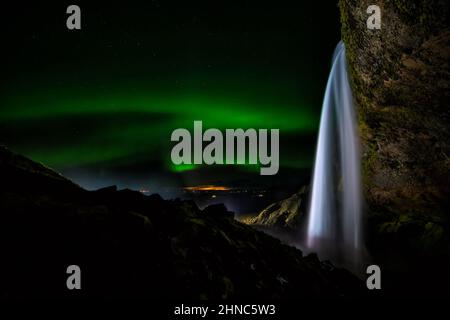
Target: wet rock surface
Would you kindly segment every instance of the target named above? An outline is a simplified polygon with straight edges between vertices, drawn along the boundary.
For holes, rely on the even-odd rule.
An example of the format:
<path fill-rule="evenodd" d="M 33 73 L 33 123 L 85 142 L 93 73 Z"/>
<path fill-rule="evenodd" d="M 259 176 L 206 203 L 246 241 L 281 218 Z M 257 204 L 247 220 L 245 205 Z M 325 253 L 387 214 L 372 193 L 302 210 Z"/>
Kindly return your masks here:
<path fill-rule="evenodd" d="M 409 1 L 395 0 L 378 1 L 382 14 L 382 30 L 368 30 L 366 26 L 367 15 L 366 10 L 372 1 L 340 0 L 343 39 L 346 45 L 348 64 L 359 116 L 359 126 L 363 149 L 362 159 L 365 194 L 367 205 L 368 246 L 374 261 L 384 265 L 389 272 L 390 283 L 403 294 L 441 296 L 445 287 L 449 282 L 446 270 L 450 264 L 449 212 L 450 150 L 450 110 L 448 105 L 450 90 L 450 29 L 448 17 L 449 9 L 448 1 L 434 0 Z"/>

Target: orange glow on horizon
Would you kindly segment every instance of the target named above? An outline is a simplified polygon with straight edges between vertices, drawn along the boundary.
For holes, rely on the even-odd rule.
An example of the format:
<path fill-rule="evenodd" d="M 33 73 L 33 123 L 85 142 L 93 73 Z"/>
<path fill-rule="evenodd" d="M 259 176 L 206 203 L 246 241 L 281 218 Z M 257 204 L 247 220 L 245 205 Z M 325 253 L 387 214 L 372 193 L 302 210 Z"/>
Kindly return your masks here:
<path fill-rule="evenodd" d="M 192 191 L 228 191 L 231 189 L 229 188 L 224 186 L 206 185 L 201 185 L 203 186 L 198 186 L 184 187 L 185 190 Z"/>

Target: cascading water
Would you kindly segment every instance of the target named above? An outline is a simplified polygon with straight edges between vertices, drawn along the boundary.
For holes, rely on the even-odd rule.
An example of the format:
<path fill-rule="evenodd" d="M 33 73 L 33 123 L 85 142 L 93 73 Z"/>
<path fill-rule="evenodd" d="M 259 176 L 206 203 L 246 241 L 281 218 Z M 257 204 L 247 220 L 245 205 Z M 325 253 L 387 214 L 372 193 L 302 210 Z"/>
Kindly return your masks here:
<path fill-rule="evenodd" d="M 357 133 L 353 100 L 348 78 L 344 43 L 340 42 L 335 49 L 332 66 L 327 85 L 323 102 L 310 199 L 310 203 L 306 236 L 306 242 L 307 250 L 318 253 L 319 257 L 329 259 L 336 263 L 357 271 L 360 267 L 359 265 L 363 248 L 361 231 L 362 227 L 361 222 L 362 206 L 359 143 Z"/>

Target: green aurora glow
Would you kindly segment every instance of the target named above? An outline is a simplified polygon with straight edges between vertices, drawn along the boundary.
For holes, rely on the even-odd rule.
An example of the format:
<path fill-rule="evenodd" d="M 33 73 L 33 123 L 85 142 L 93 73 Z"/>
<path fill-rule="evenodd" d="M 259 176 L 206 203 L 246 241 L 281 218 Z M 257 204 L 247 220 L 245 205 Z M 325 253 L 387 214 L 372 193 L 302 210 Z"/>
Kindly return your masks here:
<path fill-rule="evenodd" d="M 323 5 L 295 2 L 286 7 L 259 7 L 228 4 L 218 13 L 213 4 L 198 5 L 145 2 L 134 6 L 111 5 L 107 8 L 94 4 L 83 4 L 85 27 L 79 32 L 68 32 L 64 27 L 64 5 L 45 8 L 37 4 L 15 9 L 26 18 L 18 20 L 14 14 L 4 17 L 1 30 L 8 61 L 2 71 L 4 80 L 0 89 L 0 143 L 58 170 L 96 167 L 100 173 L 104 168 L 128 167 L 132 168 L 146 166 L 149 170 L 177 173 L 196 170 L 205 166 L 173 165 L 170 160 L 171 143 L 170 136 L 173 130 L 182 127 L 192 131 L 194 120 L 202 120 L 204 128 L 280 129 L 280 168 L 310 168 L 313 157 L 323 91 L 329 67 L 329 57 L 339 38 L 337 7 L 333 6 L 324 11 Z M 242 165 L 237 169 L 258 174 L 259 165 Z M 325 30 L 322 25 L 328 22 L 333 26 Z M 310 16 L 316 12 L 320 20 Z"/>
<path fill-rule="evenodd" d="M 158 147 L 164 147 L 164 154 L 160 155 L 161 159 L 167 159 L 167 154 L 170 154 L 170 135 L 173 130 L 180 127 L 192 129 L 194 120 L 202 120 L 205 128 L 210 127 L 222 129 L 231 128 L 279 128 L 282 134 L 309 133 L 316 131 L 318 118 L 310 108 L 290 104 L 267 100 L 260 104 L 254 101 L 234 98 L 182 94 L 175 96 L 146 92 L 129 94 L 115 90 L 110 94 L 95 94 L 73 95 L 69 90 L 65 93 L 61 92 L 47 94 L 37 93 L 24 96 L 19 94 L 5 96 L 2 101 L 3 109 L 0 118 L 1 123 L 16 123 L 18 127 L 25 122 L 44 123 L 60 119 L 75 118 L 86 119 L 93 116 L 105 120 L 110 116 L 133 115 L 138 118 L 144 116 L 150 119 L 147 123 L 130 121 L 108 125 L 108 121 L 100 121 L 96 129 L 90 128 L 89 139 L 56 145 L 50 145 L 37 140 L 33 142 L 34 136 L 28 137 L 27 142 L 32 148 L 24 147 L 24 152 L 32 158 L 57 168 L 70 167 L 122 159 L 156 151 Z M 170 166 L 175 171 L 183 171 L 186 169 Z M 152 117 L 156 117 L 158 121 L 150 121 Z M 40 92 L 50 92 L 48 88 Z M 51 127 L 41 129 L 51 131 Z M 56 135 L 66 133 L 52 132 Z M 36 138 L 40 137 L 38 132 Z"/>

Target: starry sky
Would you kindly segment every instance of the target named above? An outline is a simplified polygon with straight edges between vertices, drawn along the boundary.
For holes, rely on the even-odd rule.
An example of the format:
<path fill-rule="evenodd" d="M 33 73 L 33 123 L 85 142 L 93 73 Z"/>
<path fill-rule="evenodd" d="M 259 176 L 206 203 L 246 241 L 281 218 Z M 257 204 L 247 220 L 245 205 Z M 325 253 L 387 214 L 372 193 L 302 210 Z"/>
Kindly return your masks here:
<path fill-rule="evenodd" d="M 322 99 L 334 47 L 340 39 L 339 11 L 335 2 L 273 1 L 265 5 L 255 1 L 172 1 L 168 0 L 95 5 L 85 1 L 74 2 L 81 7 L 82 30 L 70 32 L 66 27 L 66 9 L 72 2 L 4 7 L 1 22 L 3 61 L 0 91 L 0 143 L 12 149 L 61 172 L 85 187 L 92 189 L 112 184 L 134 188 L 145 187 L 157 192 L 176 186 L 205 184 L 240 185 L 290 185 L 303 183 L 311 169 L 314 153 Z M 280 128 L 280 170 L 277 176 L 261 177 L 257 166 L 206 167 L 202 166 L 174 166 L 170 160 L 170 134 L 174 129 L 182 127 L 192 130 L 194 120 L 202 120 L 204 128 Z"/>

